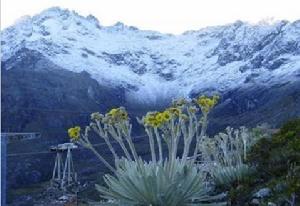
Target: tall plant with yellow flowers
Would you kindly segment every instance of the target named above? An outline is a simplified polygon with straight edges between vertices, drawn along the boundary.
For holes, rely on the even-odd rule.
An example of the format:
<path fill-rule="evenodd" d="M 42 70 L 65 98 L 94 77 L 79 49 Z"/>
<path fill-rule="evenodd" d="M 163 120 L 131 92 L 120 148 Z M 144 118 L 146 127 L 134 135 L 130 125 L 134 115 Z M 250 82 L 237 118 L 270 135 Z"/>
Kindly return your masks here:
<path fill-rule="evenodd" d="M 163 161 L 162 148 L 162 141 L 166 142 L 168 149 L 168 158 L 170 165 L 178 156 L 178 145 L 180 138 L 183 138 L 184 143 L 184 147 L 182 155 L 180 158 L 185 164 L 190 153 L 192 140 L 196 140 L 191 163 L 194 163 L 199 149 L 199 142 L 205 137 L 208 121 L 208 115 L 212 108 L 217 104 L 219 97 L 215 96 L 211 97 L 200 96 L 199 98 L 192 101 L 188 101 L 185 99 L 181 99 L 173 102 L 172 106 L 161 112 L 148 112 L 142 120 L 138 121 L 143 124 L 146 132 L 149 138 L 152 161 Z M 157 159 L 155 152 L 155 139 L 156 141 L 159 153 L 159 157 Z M 200 107 L 202 114 L 202 116 L 197 115 Z"/>
<path fill-rule="evenodd" d="M 72 140 L 94 152 L 99 159 L 115 174 L 113 175 L 105 175 L 104 179 L 108 187 L 97 186 L 103 197 L 121 205 L 167 205 L 173 206 L 198 204 L 207 199 L 207 191 L 203 183 L 203 179 L 201 173 L 197 168 L 194 163 L 196 159 L 201 140 L 205 137 L 208 121 L 208 116 L 213 107 L 217 104 L 219 97 L 217 96 L 209 97 L 202 96 L 193 100 L 180 99 L 172 103 L 171 107 L 167 108 L 163 111 L 148 112 L 144 117 L 138 120 L 144 127 L 149 140 L 149 144 L 151 155 L 151 161 L 145 162 L 138 154 L 132 140 L 131 133 L 132 126 L 127 113 L 123 107 L 112 109 L 107 114 L 93 113 L 91 116 L 91 124 L 85 128 L 84 132 L 80 132 L 80 128 L 76 127 L 69 129 L 69 135 Z M 96 151 L 89 139 L 89 131 L 94 131 L 99 137 L 103 138 L 111 152 L 115 160 L 114 166 L 107 162 L 101 154 Z M 111 144 L 111 140 L 118 142 L 124 154 L 119 156 Z M 182 154 L 178 154 L 180 138 L 183 138 L 183 150 Z M 163 150 L 165 144 L 167 148 L 167 155 Z M 195 146 L 191 145 L 194 140 Z"/>

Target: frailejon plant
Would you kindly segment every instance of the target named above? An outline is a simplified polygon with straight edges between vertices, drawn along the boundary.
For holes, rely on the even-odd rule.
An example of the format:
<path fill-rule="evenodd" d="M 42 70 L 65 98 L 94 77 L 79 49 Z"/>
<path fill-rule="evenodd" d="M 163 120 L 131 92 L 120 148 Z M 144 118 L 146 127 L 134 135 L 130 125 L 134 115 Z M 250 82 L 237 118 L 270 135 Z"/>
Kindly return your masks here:
<path fill-rule="evenodd" d="M 258 137 L 254 137 L 254 133 L 246 128 L 245 127 L 241 127 L 235 130 L 229 127 L 226 128 L 226 133 L 220 133 L 212 138 L 204 138 L 200 144 L 201 158 L 203 164 L 208 164 L 208 171 L 211 175 L 217 184 L 230 187 L 232 183 L 241 181 L 249 176 L 254 173 L 254 168 L 246 164 L 245 163 L 247 159 L 247 153 L 251 146 L 257 141 Z"/>
<path fill-rule="evenodd" d="M 188 203 L 192 204 L 201 201 L 211 200 L 212 198 L 207 195 L 207 189 L 203 184 L 203 180 L 196 167 L 192 166 L 191 164 L 187 165 L 180 161 L 174 161 L 173 167 L 171 168 L 164 162 L 140 162 L 125 160 L 124 161 L 117 171 L 116 176 L 106 175 L 104 178 L 108 188 L 99 186 L 97 185 L 96 187 L 106 199 L 112 199 L 120 205 L 185 205 Z"/>
<path fill-rule="evenodd" d="M 93 113 L 91 116 L 91 122 L 82 133 L 80 127 L 70 128 L 68 132 L 71 140 L 91 150 L 111 171 L 113 175 L 108 174 L 104 176 L 107 188 L 99 186 L 97 188 L 103 197 L 117 204 L 124 205 L 152 205 L 177 206 L 199 204 L 204 201 L 208 201 L 207 190 L 204 183 L 201 172 L 194 163 L 198 154 L 200 142 L 205 138 L 205 134 L 208 122 L 208 114 L 218 101 L 218 96 L 208 97 L 202 96 L 192 101 L 181 99 L 173 102 L 172 106 L 160 112 L 148 112 L 143 118 L 137 120 L 143 125 L 148 136 L 151 155 L 151 162 L 143 161 L 137 153 L 131 137 L 131 129 L 132 129 L 127 112 L 123 107 L 112 109 L 107 114 Z M 115 164 L 111 165 L 100 153 L 98 153 L 89 140 L 89 134 L 92 130 L 105 141 L 115 160 Z M 112 146 L 111 140 L 118 142 L 123 151 L 123 155 L 119 156 Z M 184 147 L 181 155 L 178 154 L 178 145 L 181 137 L 183 139 Z M 163 157 L 163 144 L 167 144 L 168 154 Z M 192 148 L 191 144 L 193 140 L 196 142 L 195 147 Z M 200 108 L 202 115 L 197 114 Z M 192 158 L 188 158 L 191 152 Z M 157 147 L 158 154 L 155 153 Z"/>

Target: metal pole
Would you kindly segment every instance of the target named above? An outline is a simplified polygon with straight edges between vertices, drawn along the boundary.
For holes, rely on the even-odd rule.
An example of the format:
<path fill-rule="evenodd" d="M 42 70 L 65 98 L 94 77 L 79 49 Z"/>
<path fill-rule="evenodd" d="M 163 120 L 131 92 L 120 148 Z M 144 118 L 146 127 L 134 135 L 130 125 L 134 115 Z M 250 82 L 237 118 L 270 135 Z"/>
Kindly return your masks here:
<path fill-rule="evenodd" d="M 1 205 L 6 205 L 6 177 L 7 161 L 6 163 L 7 147 L 6 137 L 5 135 L 1 135 L 1 191 L 0 189 L 1 195 Z"/>
<path fill-rule="evenodd" d="M 58 160 L 58 152 L 55 160 L 54 170 L 53 171 L 52 180 L 55 180 L 56 171 L 59 158 Z"/>
<path fill-rule="evenodd" d="M 59 150 L 57 154 L 58 156 L 58 180 L 61 180 L 61 173 L 62 167 L 61 169 L 62 165 L 62 162 L 61 153 Z"/>
<path fill-rule="evenodd" d="M 65 190 L 65 186 L 66 174 L 68 163 L 67 159 L 68 161 L 68 152 L 67 154 L 64 167 L 62 180 L 61 181 L 61 189 Z"/>
<path fill-rule="evenodd" d="M 71 155 L 70 148 L 68 148 L 68 157 L 67 155 L 68 161 L 68 187 L 70 185 L 71 179 L 71 173 L 70 175 L 71 171 L 70 168 L 71 170 L 71 160 L 70 162 L 71 158 Z"/>

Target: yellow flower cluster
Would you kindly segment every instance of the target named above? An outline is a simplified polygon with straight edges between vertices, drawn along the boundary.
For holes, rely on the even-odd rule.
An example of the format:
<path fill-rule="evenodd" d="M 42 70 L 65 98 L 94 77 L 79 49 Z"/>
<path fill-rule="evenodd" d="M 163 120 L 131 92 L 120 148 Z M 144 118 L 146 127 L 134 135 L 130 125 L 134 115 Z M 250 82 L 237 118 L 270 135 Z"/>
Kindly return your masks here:
<path fill-rule="evenodd" d="M 80 132 L 81 128 L 78 126 L 74 126 L 76 127 L 70 128 L 68 130 L 68 134 L 71 139 L 77 141 L 75 140 L 79 140 L 80 136 Z"/>
<path fill-rule="evenodd" d="M 128 120 L 128 114 L 124 108 L 122 107 L 118 108 L 114 108 L 109 111 L 106 115 L 105 117 L 107 118 L 109 123 L 114 123 L 126 120 Z"/>
<path fill-rule="evenodd" d="M 217 103 L 219 99 L 219 96 L 216 96 L 216 95 L 212 97 L 211 98 L 206 96 L 201 96 L 197 99 L 196 100 L 197 103 L 200 107 L 202 111 L 203 112 L 208 113 Z"/>
<path fill-rule="evenodd" d="M 167 110 L 166 110 L 162 112 L 146 113 L 148 114 L 144 117 L 144 124 L 147 126 L 155 127 L 159 127 L 170 120 L 172 116 L 172 114 Z"/>

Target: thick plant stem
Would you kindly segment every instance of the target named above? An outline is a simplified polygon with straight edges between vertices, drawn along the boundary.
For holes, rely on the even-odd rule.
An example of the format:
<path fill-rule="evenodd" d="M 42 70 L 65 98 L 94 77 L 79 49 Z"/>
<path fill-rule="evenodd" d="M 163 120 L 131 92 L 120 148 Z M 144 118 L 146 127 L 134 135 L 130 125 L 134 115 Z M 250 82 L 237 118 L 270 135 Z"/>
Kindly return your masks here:
<path fill-rule="evenodd" d="M 99 131 L 98 132 L 99 136 L 102 136 L 104 139 L 110 150 L 114 156 L 115 159 L 118 160 L 119 160 L 119 158 L 116 152 L 112 146 L 109 140 L 107 133 L 107 131 L 104 131 L 104 130 L 101 125 L 99 121 L 97 121 L 97 126 Z"/>
<path fill-rule="evenodd" d="M 138 156 L 133 143 L 131 138 L 128 136 L 127 135 L 126 140 L 127 142 L 130 148 L 130 149 L 135 161 L 138 161 Z"/>
<path fill-rule="evenodd" d="M 123 141 L 122 136 L 120 129 L 117 128 L 117 132 L 113 126 L 110 126 L 108 131 L 109 131 L 112 136 L 120 145 L 122 149 L 125 154 L 126 158 L 130 160 L 131 162 L 132 160 L 132 159 Z"/>
<path fill-rule="evenodd" d="M 175 141 L 175 136 L 174 123 L 175 123 L 173 118 L 172 117 L 170 124 L 170 134 L 171 132 L 170 137 L 171 135 L 170 139 L 171 137 L 169 152 L 169 169 L 171 170 L 173 164 L 174 158 Z"/>
<path fill-rule="evenodd" d="M 124 152 L 128 160 L 129 159 L 131 162 L 132 160 L 132 159 L 123 141 L 121 140 L 117 140 Z"/>
<path fill-rule="evenodd" d="M 170 133 L 170 140 L 169 155 L 169 161 L 171 165 L 172 159 L 172 152 L 174 143 L 172 142 L 174 141 L 173 137 L 174 139 L 173 134 L 173 127 L 171 122 L 170 128 L 171 126 Z"/>
<path fill-rule="evenodd" d="M 186 126 L 185 122 L 182 122 L 181 125 L 181 129 L 184 139 L 184 148 L 182 156 L 182 159 L 184 162 L 187 156 L 189 151 L 186 149 L 190 149 L 187 146 L 189 136 L 188 131 L 186 127 Z"/>
<path fill-rule="evenodd" d="M 174 133 L 174 137 L 175 135 L 174 142 L 174 148 L 173 157 L 174 155 L 173 159 L 175 160 L 177 156 L 178 145 L 180 137 L 180 125 L 178 124 L 180 124 L 179 122 L 176 126 L 175 124 Z"/>
<path fill-rule="evenodd" d="M 188 129 L 184 135 L 187 136 L 184 139 L 184 150 L 182 158 L 183 163 L 184 161 L 185 163 L 189 154 L 190 148 L 191 143 L 194 136 L 197 132 L 197 127 L 198 127 L 197 123 L 197 119 L 195 117 L 194 120 L 191 113 L 189 113 L 189 125 Z"/>
<path fill-rule="evenodd" d="M 94 130 L 98 135 L 104 139 L 106 144 L 107 144 L 115 159 L 115 160 L 119 160 L 119 158 L 113 147 L 110 142 L 108 138 L 107 133 L 104 132 L 99 122 L 97 122 L 97 128 L 94 128 Z"/>
<path fill-rule="evenodd" d="M 151 152 L 152 162 L 156 162 L 156 157 L 154 144 L 154 140 L 152 131 L 148 128 L 147 127 L 146 131 L 148 135 L 149 139 L 150 148 Z"/>
<path fill-rule="evenodd" d="M 187 158 L 189 154 L 190 147 L 192 138 L 187 139 L 184 143 L 185 144 L 184 147 L 184 152 L 182 156 L 182 161 L 185 162 L 186 162 Z"/>
<path fill-rule="evenodd" d="M 119 160 L 119 158 L 113 147 L 110 142 L 108 138 L 106 136 L 104 139 L 109 148 L 113 155 L 115 159 L 115 160 Z"/>
<path fill-rule="evenodd" d="M 204 136 L 206 132 L 207 126 L 207 119 L 208 113 L 204 113 L 203 116 L 203 120 L 202 125 L 201 132 L 199 136 L 197 136 L 195 149 L 194 152 L 192 162 L 194 163 L 196 161 L 197 155 L 199 149 L 199 145 L 200 141 Z"/>
<path fill-rule="evenodd" d="M 162 145 L 160 136 L 158 132 L 157 128 L 154 128 L 155 136 L 156 134 L 156 139 L 158 144 L 159 152 L 159 160 L 161 163 L 163 159 L 162 150 Z"/>
<path fill-rule="evenodd" d="M 88 148 L 101 160 L 99 161 L 102 161 L 106 167 L 112 171 L 114 173 L 116 173 L 116 170 L 102 157 L 95 149 L 91 144 Z"/>
<path fill-rule="evenodd" d="M 173 124 L 173 141 L 174 139 L 173 143 L 172 156 L 173 161 L 175 161 L 177 156 L 178 142 L 179 142 L 180 134 L 181 134 L 180 131 L 181 131 L 180 128 L 180 123 L 176 124 L 175 123 L 174 121 Z"/>
<path fill-rule="evenodd" d="M 132 126 L 128 124 L 126 126 L 126 124 L 124 125 L 123 123 L 122 129 L 126 140 L 130 148 L 130 149 L 135 161 L 138 161 L 138 156 L 134 145 L 132 141 L 131 134 L 130 136 L 131 132 Z"/>
<path fill-rule="evenodd" d="M 87 136 L 81 136 L 83 137 L 79 142 L 81 145 L 91 150 L 100 160 L 108 169 L 114 173 L 116 173 L 116 170 L 101 156 L 95 149 L 89 140 Z"/>

